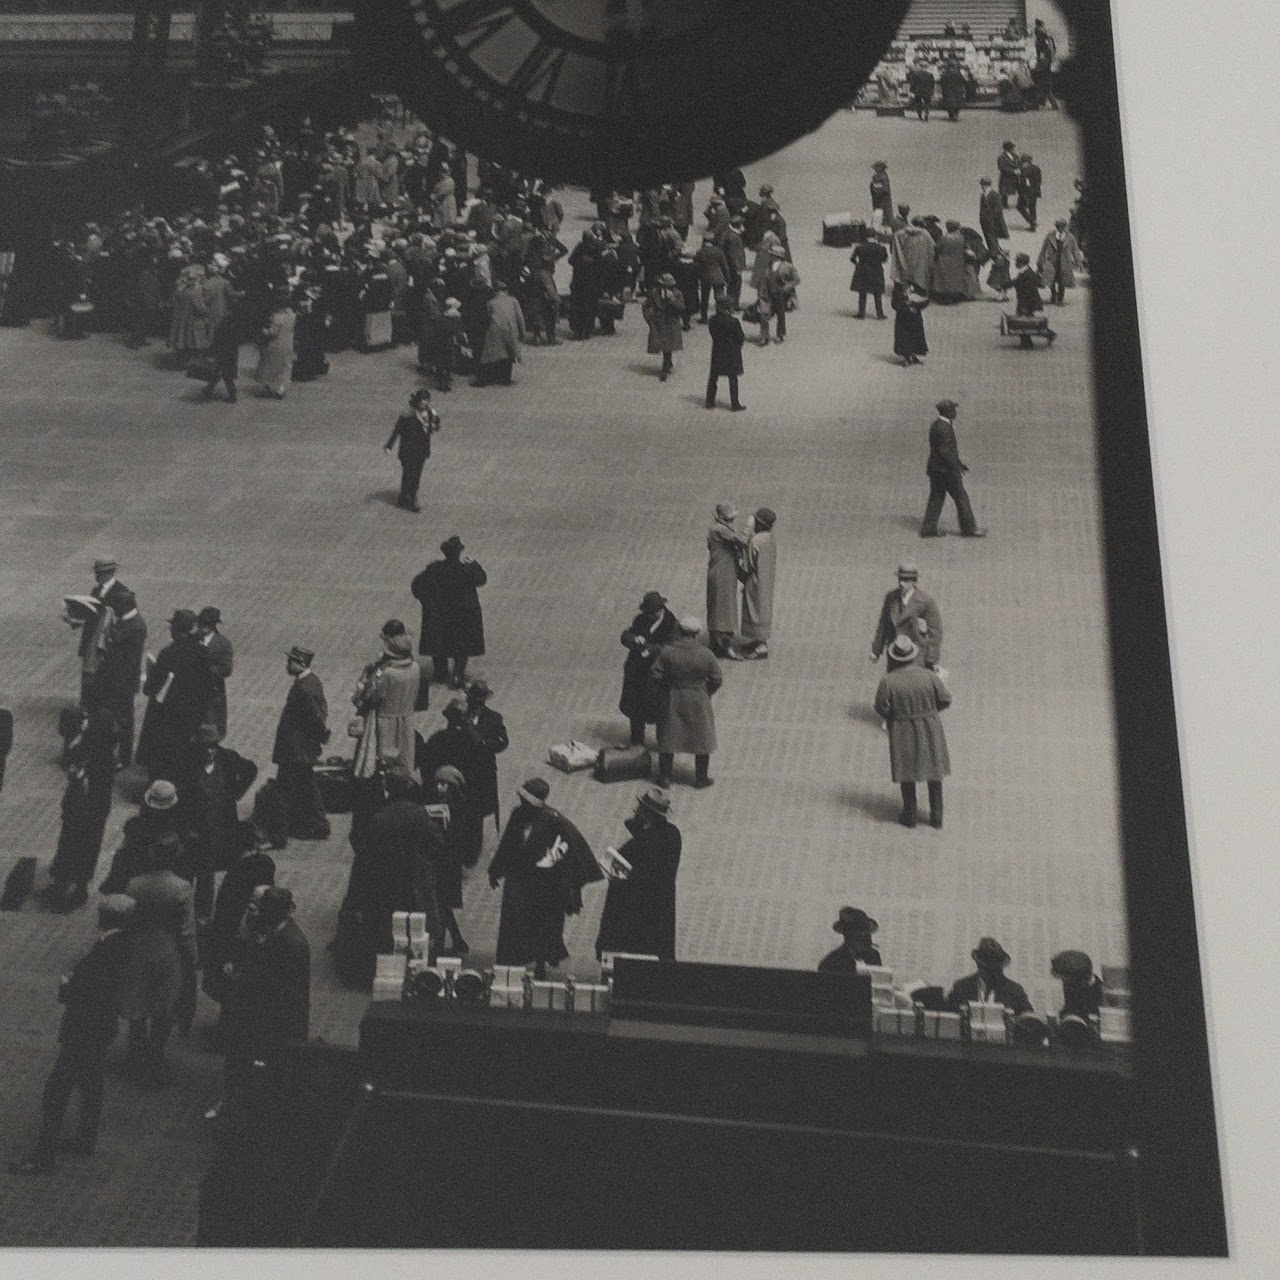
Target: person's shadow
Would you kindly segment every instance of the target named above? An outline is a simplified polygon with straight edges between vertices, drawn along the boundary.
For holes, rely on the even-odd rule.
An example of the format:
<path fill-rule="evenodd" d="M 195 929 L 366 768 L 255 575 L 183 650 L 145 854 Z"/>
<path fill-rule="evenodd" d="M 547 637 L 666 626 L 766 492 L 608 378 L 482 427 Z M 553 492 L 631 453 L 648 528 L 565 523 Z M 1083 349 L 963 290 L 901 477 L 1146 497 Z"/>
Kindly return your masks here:
<path fill-rule="evenodd" d="M 399 489 L 389 489 L 372 492 L 366 495 L 365 502 L 369 504 L 381 502 L 386 505 L 394 507 L 398 506 L 399 494 Z"/>
<path fill-rule="evenodd" d="M 870 818 L 883 823 L 897 823 L 901 808 L 900 797 L 881 790 L 874 791 L 855 785 L 850 785 L 839 788 L 839 798 L 846 805 L 860 811 Z"/>

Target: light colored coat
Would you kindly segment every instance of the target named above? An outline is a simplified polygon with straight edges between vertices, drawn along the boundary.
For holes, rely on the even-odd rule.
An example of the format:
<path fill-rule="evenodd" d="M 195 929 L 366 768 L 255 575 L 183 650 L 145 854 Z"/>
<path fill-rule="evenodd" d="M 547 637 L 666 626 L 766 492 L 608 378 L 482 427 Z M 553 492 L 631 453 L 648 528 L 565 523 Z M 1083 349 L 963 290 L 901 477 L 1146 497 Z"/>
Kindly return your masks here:
<path fill-rule="evenodd" d="M 731 526 L 718 520 L 708 530 L 707 541 L 709 555 L 706 588 L 707 610 L 706 625 L 709 632 L 735 634 L 738 628 L 738 573 L 739 557 L 746 548 L 746 536 Z"/>
<path fill-rule="evenodd" d="M 896 783 L 942 780 L 951 772 L 946 739 L 939 713 L 951 704 L 951 696 L 940 678 L 933 672 L 919 665 L 909 665 L 890 670 L 881 681 L 875 697 L 875 711 L 887 723 L 892 780 Z"/>
<path fill-rule="evenodd" d="M 502 361 L 518 361 L 520 357 L 520 344 L 526 335 L 523 313 L 518 301 L 508 293 L 499 293 L 488 302 L 489 322 L 479 363 L 486 364 Z"/>
<path fill-rule="evenodd" d="M 717 745 L 711 697 L 721 686 L 723 677 L 720 666 L 712 652 L 693 636 L 681 636 L 661 650 L 655 661 L 652 674 L 657 696 L 657 744 L 660 753 L 711 754 Z"/>
<path fill-rule="evenodd" d="M 295 314 L 290 308 L 284 307 L 272 313 L 260 342 L 260 360 L 254 376 L 258 383 L 277 392 L 282 392 L 290 379 L 293 356 Z"/>
<path fill-rule="evenodd" d="M 1076 239 L 1070 232 L 1065 232 L 1060 255 L 1061 265 L 1061 283 L 1066 289 L 1076 286 L 1075 270 L 1084 266 L 1083 258 Z M 1045 237 L 1037 262 L 1037 268 L 1045 286 L 1050 288 L 1058 277 L 1059 254 L 1056 250 L 1056 230 Z"/>
<path fill-rule="evenodd" d="M 751 641 L 766 641 L 771 637 L 776 566 L 776 544 L 771 530 L 759 530 L 750 535 L 744 558 L 744 564 L 748 575 L 743 583 L 742 598 L 742 636 Z"/>
<path fill-rule="evenodd" d="M 192 885 L 171 871 L 159 871 L 136 877 L 129 881 L 125 892 L 138 903 L 132 949 L 123 974 L 119 1000 L 121 1015 L 131 1021 L 147 1017 L 161 1017 L 173 1012 L 181 991 L 184 963 L 194 968 L 196 961 L 194 895 Z"/>
<path fill-rule="evenodd" d="M 917 227 L 908 227 L 894 234 L 891 252 L 891 279 L 895 282 L 907 282 L 915 285 L 923 291 L 928 292 L 931 285 L 935 252 L 934 242 L 927 230 Z"/>

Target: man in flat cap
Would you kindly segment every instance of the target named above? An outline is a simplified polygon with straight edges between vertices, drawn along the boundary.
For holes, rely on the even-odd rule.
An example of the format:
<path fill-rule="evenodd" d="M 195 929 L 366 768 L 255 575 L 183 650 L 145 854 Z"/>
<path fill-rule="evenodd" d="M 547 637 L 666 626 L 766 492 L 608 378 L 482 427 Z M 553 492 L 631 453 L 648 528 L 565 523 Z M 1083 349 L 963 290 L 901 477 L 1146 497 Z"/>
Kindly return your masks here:
<path fill-rule="evenodd" d="M 312 769 L 330 735 L 327 723 L 327 704 L 322 683 L 311 669 L 315 652 L 296 644 L 286 654 L 286 670 L 292 680 L 277 728 L 272 756 L 289 815 L 289 836 L 306 840 L 324 840 L 330 836 L 330 825 L 325 815 L 318 784 Z"/>
<path fill-rule="evenodd" d="M 546 803 L 551 789 L 543 778 L 532 778 L 517 789 L 518 805 L 510 816 L 487 872 L 491 889 L 504 884 L 495 962 L 501 965 L 535 964 L 535 977 L 545 978 L 547 967 L 557 965 L 569 955 L 563 939 L 565 916 L 582 910 L 581 888 L 604 877 L 590 847 L 575 826 L 563 815 Z"/>
<path fill-rule="evenodd" d="M 878 930 L 878 922 L 861 909 L 848 906 L 840 907 L 836 922 L 832 926 L 832 930 L 842 935 L 842 944 L 822 958 L 818 966 L 818 972 L 855 972 L 858 964 L 881 966 L 881 952 L 872 944 L 872 935 Z"/>
<path fill-rule="evenodd" d="M 220 742 L 227 736 L 227 720 L 226 679 L 232 674 L 234 656 L 233 645 L 219 629 L 222 619 L 220 610 L 213 606 L 206 606 L 198 613 L 195 634 L 208 656 L 210 683 L 209 700 L 203 722 L 216 730 L 216 742 Z"/>
<path fill-rule="evenodd" d="M 95 583 L 89 594 L 106 604 L 118 613 L 122 611 L 120 595 L 128 589 L 117 580 L 118 563 L 114 557 L 103 557 L 95 560 L 93 568 Z"/>
<path fill-rule="evenodd" d="M 706 587 L 707 609 L 707 624 L 711 650 L 717 657 L 737 660 L 739 656 L 733 649 L 732 642 L 738 628 L 738 586 L 740 570 L 748 539 L 747 534 L 735 527 L 738 513 L 734 505 L 726 502 L 716 505 L 715 519 L 707 533 L 708 559 Z"/>
<path fill-rule="evenodd" d="M 695 788 L 708 788 L 715 782 L 709 775 L 709 760 L 717 745 L 712 697 L 722 684 L 722 671 L 712 651 L 700 643 L 701 620 L 691 616 L 679 620 L 675 639 L 659 651 L 652 674 L 657 697 L 657 743 L 659 755 L 659 786 L 671 787 L 675 753 L 692 753 L 695 761 Z"/>
<path fill-rule="evenodd" d="M 443 558 L 430 563 L 412 580 L 411 591 L 422 607 L 419 653 L 432 656 L 433 679 L 458 690 L 465 686 L 468 658 L 485 654 L 483 616 L 477 590 L 486 584 L 487 576 L 481 565 L 463 554 L 464 544 L 456 533 L 439 545 Z"/>
<path fill-rule="evenodd" d="M 961 536 L 978 538 L 986 536 L 987 529 L 978 527 L 962 477 L 969 469 L 960 459 L 954 423 L 958 410 L 956 402 L 945 398 L 936 404 L 937 415 L 929 430 L 929 456 L 926 468 L 930 483 L 930 493 L 920 531 L 920 537 L 942 536 L 937 524 L 946 499 L 949 495 L 955 503 Z"/>
<path fill-rule="evenodd" d="M 129 931 L 137 907 L 134 899 L 125 895 L 112 895 L 102 898 L 98 912 L 99 938 L 60 987 L 59 1000 L 65 1007 L 59 1034 L 59 1053 L 44 1085 L 41 1126 L 31 1156 L 8 1165 L 10 1174 L 31 1175 L 53 1171 L 57 1140 L 72 1092 L 80 1092 L 79 1122 L 73 1148 L 77 1155 L 91 1156 L 95 1150 L 103 1102 L 105 1055 L 118 1030 L 118 1000 L 125 968 L 130 958 L 133 941 Z"/>
<path fill-rule="evenodd" d="M 597 959 L 605 952 L 621 952 L 674 961 L 676 940 L 676 881 L 682 846 L 681 834 L 670 818 L 670 793 L 661 787 L 648 787 L 638 795 L 635 811 L 623 824 L 630 835 L 607 865 L 608 886 L 596 941 Z"/>
<path fill-rule="evenodd" d="M 161 650 L 144 683 L 142 692 L 148 699 L 138 744 L 137 758 L 152 779 L 178 780 L 190 768 L 194 733 L 205 717 L 211 696 L 212 682 L 207 651 L 195 636 L 197 615 L 189 609 L 177 609 L 169 621 L 171 642 Z"/>
<path fill-rule="evenodd" d="M 1011 957 L 994 938 L 983 937 L 971 953 L 977 972 L 956 981 L 947 996 L 947 1007 L 958 1013 L 963 1005 L 977 1003 L 1002 1005 L 1015 1016 L 1032 1011 L 1032 1005 L 1023 987 L 1005 976 L 1004 971 Z"/>
<path fill-rule="evenodd" d="M 919 588 L 919 568 L 912 562 L 903 562 L 897 569 L 898 587 L 886 593 L 871 645 L 870 660 L 876 662 L 887 647 L 900 635 L 906 634 L 919 648 L 918 662 L 932 670 L 940 663 L 943 626 L 939 609 L 933 597 Z"/>

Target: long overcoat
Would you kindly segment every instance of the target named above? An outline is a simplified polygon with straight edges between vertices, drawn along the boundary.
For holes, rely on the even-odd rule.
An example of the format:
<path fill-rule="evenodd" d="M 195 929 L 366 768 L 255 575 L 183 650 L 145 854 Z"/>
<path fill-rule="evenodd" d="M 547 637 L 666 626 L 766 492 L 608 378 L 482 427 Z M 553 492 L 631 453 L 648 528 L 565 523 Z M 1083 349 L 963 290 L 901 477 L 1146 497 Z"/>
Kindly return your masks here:
<path fill-rule="evenodd" d="M 712 340 L 710 371 L 711 376 L 740 375 L 744 372 L 742 353 L 745 337 L 741 321 L 731 312 L 718 310 L 710 318 L 707 328 Z"/>
<path fill-rule="evenodd" d="M 876 658 L 900 635 L 906 634 L 919 648 L 918 662 L 934 664 L 940 662 L 943 631 L 941 615 L 934 598 L 917 587 L 904 604 L 900 590 L 892 590 L 885 596 L 870 650 Z"/>
<path fill-rule="evenodd" d="M 709 632 L 736 633 L 738 626 L 738 611 L 737 592 L 739 564 L 747 543 L 746 535 L 718 519 L 708 530 L 707 543 L 709 553 L 706 588 L 707 610 L 706 626 Z"/>
<path fill-rule="evenodd" d="M 329 735 L 327 724 L 327 705 L 322 683 L 314 673 L 308 670 L 292 680 L 277 727 L 273 748 L 272 763 L 290 765 L 315 762 L 319 758 L 321 750 Z"/>
<path fill-rule="evenodd" d="M 525 321 L 519 302 L 508 293 L 499 292 L 488 303 L 489 322 L 486 330 L 480 364 L 488 364 L 503 361 L 517 361 L 520 357 L 520 344 L 526 335 Z"/>
<path fill-rule="evenodd" d="M 193 888 L 188 882 L 170 871 L 158 871 L 135 877 L 128 882 L 125 892 L 137 902 L 131 953 L 125 969 L 120 998 L 121 1015 L 128 1020 L 166 1016 L 174 1010 L 181 992 L 185 965 L 194 970 L 196 963 L 196 943 Z"/>
<path fill-rule="evenodd" d="M 282 391 L 290 379 L 294 350 L 295 313 L 287 306 L 274 311 L 261 335 L 259 347 L 260 357 L 254 376 L 256 381 L 262 385 L 276 391 Z"/>
<path fill-rule="evenodd" d="M 1051 287 L 1058 280 L 1067 289 L 1075 286 L 1075 270 L 1083 266 L 1083 260 L 1077 239 L 1068 231 L 1059 246 L 1055 233 L 1050 233 L 1044 240 L 1037 262 L 1037 268 L 1045 285 Z"/>
<path fill-rule="evenodd" d="M 967 282 L 965 268 L 966 242 L 961 232 L 947 232 L 937 244 L 930 290 L 938 297 L 963 296 L 967 294 Z"/>
<path fill-rule="evenodd" d="M 924 228 L 910 226 L 896 233 L 893 239 L 891 255 L 892 259 L 891 278 L 896 282 L 909 283 L 926 292 L 930 289 L 933 273 L 935 247 L 933 239 Z"/>
<path fill-rule="evenodd" d="M 169 338 L 169 347 L 178 352 L 191 352 L 207 350 L 210 342 L 211 330 L 207 320 L 207 309 L 203 281 L 183 275 L 175 288 Z"/>
<path fill-rule="evenodd" d="M 886 247 L 873 239 L 856 244 L 849 259 L 855 264 L 850 286 L 851 290 L 873 294 L 882 294 L 885 289 L 884 264 L 890 256 Z"/>
<path fill-rule="evenodd" d="M 891 776 L 895 783 L 941 780 L 951 772 L 946 739 L 939 713 L 951 704 L 951 695 L 937 674 L 919 665 L 909 665 L 889 671 L 881 681 L 875 696 L 875 711 L 887 723 L 890 752 Z"/>
<path fill-rule="evenodd" d="M 1020 154 L 1004 149 L 997 158 L 998 176 L 998 190 L 1001 197 L 1016 196 L 1019 190 L 1019 176 L 1021 164 Z"/>
<path fill-rule="evenodd" d="M 617 851 L 632 867 L 626 879 L 610 878 L 596 941 L 597 958 L 606 951 L 656 956 L 660 960 L 674 960 L 676 933 L 676 880 L 682 845 L 681 833 L 666 819 L 657 819 L 625 842 Z"/>
<path fill-rule="evenodd" d="M 211 684 L 207 652 L 192 636 L 183 636 L 163 648 L 143 687 L 148 700 L 137 750 L 138 761 L 153 773 L 172 778 L 185 762 L 185 754 L 208 707 Z"/>
<path fill-rule="evenodd" d="M 715 723 L 711 697 L 721 686 L 723 677 L 720 665 L 711 651 L 693 636 L 680 636 L 661 650 L 654 664 L 652 675 L 658 698 L 656 729 L 659 753 L 709 754 L 716 749 Z"/>
<path fill-rule="evenodd" d="M 457 559 L 440 559 L 430 563 L 412 582 L 411 591 L 422 607 L 419 652 L 436 656 L 473 657 L 485 654 L 483 618 L 477 589 L 487 583 L 487 574 L 477 562 Z"/>
<path fill-rule="evenodd" d="M 542 962 L 556 966 L 569 955 L 563 941 L 564 917 L 582 910 L 581 887 L 603 877 L 588 844 L 572 823 L 550 806 L 537 808 L 521 803 L 509 819 L 488 870 L 490 882 L 502 881 L 503 891 L 495 962 L 504 966 Z"/>
<path fill-rule="evenodd" d="M 219 741 L 226 736 L 228 715 L 227 707 L 226 680 L 233 672 L 234 652 L 231 642 L 219 632 L 214 631 L 203 645 L 208 656 L 209 670 L 209 698 L 202 723 L 211 725 L 218 731 Z"/>
<path fill-rule="evenodd" d="M 676 620 L 671 611 L 664 606 L 658 614 L 637 613 L 629 627 L 621 635 L 621 642 L 628 651 L 624 666 L 623 683 L 618 710 L 629 719 L 644 719 L 646 723 L 655 723 L 657 713 L 651 679 L 652 666 L 661 647 L 670 641 L 675 631 Z"/>
<path fill-rule="evenodd" d="M 265 936 L 253 938 L 240 950 L 224 1004 L 225 1030 L 232 1041 L 247 1050 L 263 1052 L 305 1042 L 308 1038 L 310 1003 L 310 947 L 303 932 L 291 917 Z"/>
<path fill-rule="evenodd" d="M 750 536 L 743 558 L 743 565 L 746 572 L 742 592 L 742 636 L 751 641 L 766 641 L 771 637 L 777 550 L 772 530 L 758 530 Z"/>
<path fill-rule="evenodd" d="M 684 300 L 679 290 L 660 285 L 645 300 L 642 306 L 642 314 L 648 326 L 647 353 L 652 354 L 674 353 L 683 349 L 683 319 L 686 310 Z"/>

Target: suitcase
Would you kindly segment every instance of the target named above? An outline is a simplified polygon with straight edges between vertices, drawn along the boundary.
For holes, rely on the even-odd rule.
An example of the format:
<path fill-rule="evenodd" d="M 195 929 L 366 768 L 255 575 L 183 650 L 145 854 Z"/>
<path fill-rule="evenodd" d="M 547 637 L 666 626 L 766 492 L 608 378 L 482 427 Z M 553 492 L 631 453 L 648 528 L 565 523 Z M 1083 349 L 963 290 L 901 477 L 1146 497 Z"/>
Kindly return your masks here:
<path fill-rule="evenodd" d="M 34 885 L 37 866 L 37 858 L 33 856 L 27 856 L 19 859 L 6 879 L 3 890 L 0 894 L 0 911 L 19 911 L 30 895 Z"/>
<path fill-rule="evenodd" d="M 854 244 L 856 223 L 852 213 L 842 212 L 825 215 L 822 221 L 822 245 L 834 247 L 848 247 Z"/>
<path fill-rule="evenodd" d="M 606 748 L 599 751 L 592 776 L 599 782 L 631 781 L 651 778 L 652 754 L 643 746 L 630 746 L 623 748 Z"/>
<path fill-rule="evenodd" d="M 316 765 L 313 771 L 318 784 L 323 807 L 326 814 L 343 814 L 352 812 L 354 789 L 352 762 L 341 757 L 331 757 Z"/>
<path fill-rule="evenodd" d="M 1001 335 L 1033 338 L 1037 337 L 1044 338 L 1050 346 L 1057 334 L 1049 328 L 1048 317 L 1044 315 L 1021 316 L 1002 313 L 1000 327 Z"/>
<path fill-rule="evenodd" d="M 548 763 L 566 773 L 570 773 L 594 767 L 599 757 L 599 752 L 576 739 L 565 743 L 554 744 L 548 747 Z"/>
<path fill-rule="evenodd" d="M 363 349 L 367 351 L 392 345 L 392 322 L 390 310 L 366 313 L 363 319 Z"/>
<path fill-rule="evenodd" d="M 284 849 L 288 843 L 289 819 L 285 795 L 277 779 L 268 779 L 257 792 L 254 799 L 253 822 L 272 849 Z"/>

